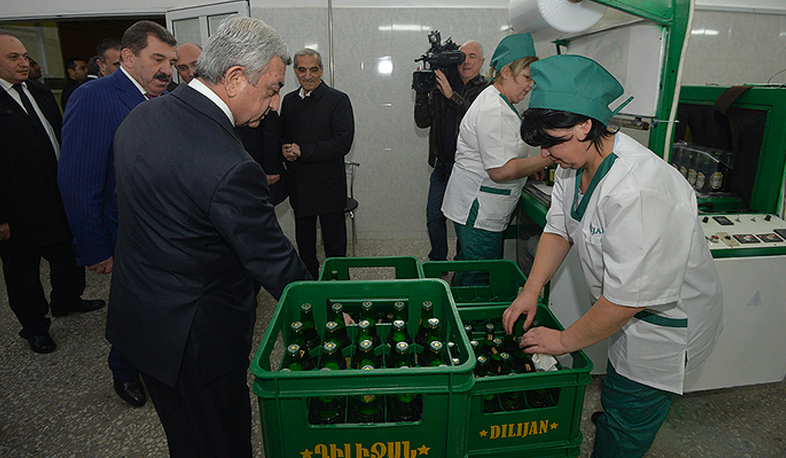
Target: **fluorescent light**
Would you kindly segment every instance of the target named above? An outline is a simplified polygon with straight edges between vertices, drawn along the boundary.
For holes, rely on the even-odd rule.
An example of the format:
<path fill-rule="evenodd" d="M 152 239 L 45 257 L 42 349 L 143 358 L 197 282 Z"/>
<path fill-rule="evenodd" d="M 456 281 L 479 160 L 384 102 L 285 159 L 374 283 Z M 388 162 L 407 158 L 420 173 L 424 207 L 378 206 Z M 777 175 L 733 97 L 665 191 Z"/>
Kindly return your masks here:
<path fill-rule="evenodd" d="M 381 74 L 388 75 L 392 73 L 393 69 L 393 65 L 391 57 L 387 56 L 379 59 L 378 68 L 378 72 Z"/>

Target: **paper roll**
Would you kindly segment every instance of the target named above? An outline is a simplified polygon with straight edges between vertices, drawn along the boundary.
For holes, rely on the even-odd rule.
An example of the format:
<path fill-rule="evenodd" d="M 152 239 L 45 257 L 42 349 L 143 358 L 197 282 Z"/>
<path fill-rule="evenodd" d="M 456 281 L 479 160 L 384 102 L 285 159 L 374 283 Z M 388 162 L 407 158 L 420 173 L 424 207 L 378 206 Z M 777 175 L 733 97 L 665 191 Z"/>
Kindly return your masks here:
<path fill-rule="evenodd" d="M 510 0 L 509 11 L 510 24 L 516 33 L 531 33 L 535 41 L 541 41 L 552 40 L 589 29 L 600 20 L 608 7 L 588 0 Z"/>

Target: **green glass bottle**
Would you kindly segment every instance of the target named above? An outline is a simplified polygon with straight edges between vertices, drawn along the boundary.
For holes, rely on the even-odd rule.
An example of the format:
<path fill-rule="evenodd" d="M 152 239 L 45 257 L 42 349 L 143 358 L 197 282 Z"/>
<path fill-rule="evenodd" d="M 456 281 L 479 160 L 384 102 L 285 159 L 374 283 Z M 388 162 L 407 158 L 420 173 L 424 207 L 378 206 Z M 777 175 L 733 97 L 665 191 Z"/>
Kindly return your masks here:
<path fill-rule="evenodd" d="M 511 355 L 511 368 L 513 372 L 520 373 L 525 373 L 534 372 L 535 369 L 531 359 L 519 346 L 519 340 L 515 335 L 509 334 L 504 337 L 503 342 L 503 349 Z"/>
<path fill-rule="evenodd" d="M 500 394 L 499 399 L 499 404 L 503 410 L 510 411 L 522 410 L 526 408 L 526 405 L 524 401 L 524 394 L 520 391 L 512 391 Z M 501 363 L 500 361 L 499 375 L 508 375 L 512 372 L 510 367 L 512 358 L 508 353 L 503 351 L 500 354 Z"/>
<path fill-rule="evenodd" d="M 301 318 L 300 320 L 303 324 L 303 330 L 306 350 L 310 350 L 314 348 L 318 348 L 322 343 L 316 327 L 312 306 L 308 303 L 301 304 Z"/>
<path fill-rule="evenodd" d="M 354 369 L 359 369 L 365 366 L 370 366 L 373 368 L 379 368 L 379 363 L 374 351 L 374 347 L 372 341 L 367 339 L 360 342 L 351 363 L 351 367 Z"/>
<path fill-rule="evenodd" d="M 303 323 L 300 321 L 294 321 L 290 323 L 289 341 L 288 339 L 289 344 L 298 344 L 302 349 L 306 349 L 306 342 L 303 329 Z"/>
<path fill-rule="evenodd" d="M 358 324 L 358 329 L 357 342 L 358 344 L 364 340 L 371 340 L 374 346 L 375 347 L 381 344 L 381 339 L 376 329 L 369 320 L 363 319 Z"/>
<path fill-rule="evenodd" d="M 367 320 L 374 326 L 376 325 L 377 321 L 372 301 L 363 301 L 361 304 L 361 311 L 360 320 Z"/>
<path fill-rule="evenodd" d="M 447 366 L 443 342 L 436 341 L 432 341 L 429 345 L 427 350 L 423 354 L 419 361 L 420 365 L 426 367 Z"/>
<path fill-rule="evenodd" d="M 402 341 L 398 341 L 389 356 L 387 362 L 387 367 L 392 368 L 397 368 L 412 367 L 412 357 L 409 343 Z"/>
<path fill-rule="evenodd" d="M 340 424 L 345 422 L 345 414 L 343 406 L 343 398 L 335 396 L 321 396 L 319 397 L 310 398 L 309 419 L 309 424 L 320 425 Z"/>
<path fill-rule="evenodd" d="M 381 402 L 381 396 L 374 394 L 365 394 L 353 396 L 350 399 L 349 423 L 381 423 L 384 419 L 384 413 L 383 406 Z M 367 371 L 372 371 L 376 368 L 371 365 L 363 365 L 360 370 Z"/>
<path fill-rule="evenodd" d="M 428 327 L 428 320 L 434 317 L 433 303 L 430 301 L 423 301 L 421 308 L 421 312 L 418 329 L 414 341 L 425 350 L 427 345 Z"/>
<path fill-rule="evenodd" d="M 321 396 L 310 398 L 309 417 L 309 423 L 317 425 L 335 424 L 344 423 L 345 419 L 344 398 L 336 396 Z M 338 350 L 338 346 L 333 342 L 326 342 L 322 347 L 323 352 L 320 363 L 320 370 L 340 370 L 346 368 L 341 366 L 344 360 Z"/>
<path fill-rule="evenodd" d="M 393 321 L 397 320 L 401 320 L 406 323 L 408 321 L 407 310 L 407 304 L 403 301 L 396 301 L 393 305 Z"/>
<path fill-rule="evenodd" d="M 338 271 L 336 270 L 332 270 L 330 273 L 330 280 L 333 281 L 339 280 L 338 275 Z"/>
<path fill-rule="evenodd" d="M 339 349 L 343 350 L 350 346 L 351 342 L 347 333 L 346 327 L 338 324 L 338 322 L 330 320 L 325 324 L 325 342 L 332 341 L 338 345 Z"/>
<path fill-rule="evenodd" d="M 301 371 L 305 370 L 301 361 L 301 349 L 300 345 L 296 344 L 290 344 L 287 348 L 281 370 L 282 372 L 287 371 Z"/>
<path fill-rule="evenodd" d="M 431 318 L 427 321 L 428 329 L 428 334 L 426 340 L 426 345 L 428 345 L 432 342 L 437 341 L 442 342 L 443 340 L 441 334 L 441 321 L 437 318 Z"/>
<path fill-rule="evenodd" d="M 395 320 L 392 325 L 387 341 L 388 346 L 392 349 L 395 347 L 398 342 L 405 342 L 409 344 L 413 342 L 412 341 L 409 335 L 406 324 L 403 320 Z"/>
<path fill-rule="evenodd" d="M 494 343 L 495 325 L 492 323 L 487 323 L 484 327 L 484 339 L 481 343 L 480 354 L 489 357 L 494 353 Z"/>
<path fill-rule="evenodd" d="M 415 422 L 420 420 L 422 415 L 422 405 L 420 395 L 411 393 L 392 394 L 391 398 L 390 407 L 388 415 L 388 421 L 393 422 Z"/>
<path fill-rule="evenodd" d="M 465 324 L 464 326 L 464 330 L 469 340 L 472 340 L 473 338 L 472 334 L 474 330 L 473 326 L 470 324 Z"/>
<path fill-rule="evenodd" d="M 476 363 L 475 367 L 473 371 L 475 377 L 484 377 L 489 375 L 488 358 L 485 356 L 481 355 L 476 357 Z"/>
<path fill-rule="evenodd" d="M 346 362 L 338 346 L 333 342 L 326 342 L 323 346 L 322 355 L 320 361 L 320 370 L 341 370 L 346 369 Z"/>

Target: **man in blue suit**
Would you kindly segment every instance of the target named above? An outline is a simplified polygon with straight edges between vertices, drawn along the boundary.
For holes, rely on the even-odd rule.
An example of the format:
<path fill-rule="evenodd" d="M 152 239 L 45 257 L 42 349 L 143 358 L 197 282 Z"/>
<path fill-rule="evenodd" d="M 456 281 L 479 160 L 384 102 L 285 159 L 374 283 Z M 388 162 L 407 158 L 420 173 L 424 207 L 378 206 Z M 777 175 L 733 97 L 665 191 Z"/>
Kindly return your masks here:
<path fill-rule="evenodd" d="M 63 120 L 61 158 L 58 169 L 58 181 L 70 228 L 73 234 L 79 263 L 100 274 L 109 274 L 113 267 L 113 257 L 117 235 L 117 206 L 115 198 L 115 184 L 113 140 L 118 127 L 129 112 L 145 100 L 159 96 L 164 92 L 171 78 L 176 57 L 176 39 L 165 29 L 152 21 L 139 21 L 126 30 L 122 39 L 121 61 L 120 68 L 109 76 L 92 81 L 79 87 L 70 98 Z M 113 347 L 109 356 L 109 365 L 113 373 L 115 390 L 122 399 L 134 406 L 144 406 L 146 398 L 138 370 Z"/>

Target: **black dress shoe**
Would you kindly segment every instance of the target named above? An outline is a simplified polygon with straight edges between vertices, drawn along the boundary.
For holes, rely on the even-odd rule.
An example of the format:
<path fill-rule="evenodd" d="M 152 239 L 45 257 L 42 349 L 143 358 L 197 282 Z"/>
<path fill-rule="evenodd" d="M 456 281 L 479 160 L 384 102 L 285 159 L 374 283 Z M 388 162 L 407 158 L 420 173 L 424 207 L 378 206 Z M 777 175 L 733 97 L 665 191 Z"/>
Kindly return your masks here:
<path fill-rule="evenodd" d="M 48 333 L 36 335 L 29 339 L 30 347 L 34 352 L 43 354 L 50 353 L 56 350 L 57 346 L 54 341 Z"/>
<path fill-rule="evenodd" d="M 66 309 L 52 309 L 52 315 L 55 317 L 59 317 L 64 316 L 72 312 L 80 312 L 78 313 L 90 312 L 102 308 L 105 304 L 105 300 L 81 300 L 70 308 Z"/>
<path fill-rule="evenodd" d="M 119 397 L 129 404 L 135 407 L 140 407 L 146 404 L 146 395 L 141 380 L 138 376 L 134 379 L 130 380 L 123 380 L 119 379 L 115 376 L 113 376 L 114 380 L 114 388 Z"/>

